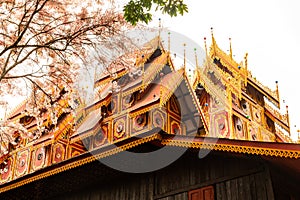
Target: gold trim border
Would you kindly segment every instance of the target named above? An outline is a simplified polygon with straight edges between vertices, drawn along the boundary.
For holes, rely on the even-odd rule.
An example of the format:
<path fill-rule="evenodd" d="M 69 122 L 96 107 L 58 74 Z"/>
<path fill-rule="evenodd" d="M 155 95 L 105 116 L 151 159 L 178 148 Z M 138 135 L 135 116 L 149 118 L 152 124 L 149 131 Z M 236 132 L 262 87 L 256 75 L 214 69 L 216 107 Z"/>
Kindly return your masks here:
<path fill-rule="evenodd" d="M 239 153 L 251 154 L 256 155 L 262 155 L 279 157 L 288 158 L 293 158 L 297 159 L 300 158 L 300 151 L 292 150 L 287 150 L 258 147 L 242 146 L 234 145 L 222 144 L 218 144 L 207 142 L 184 141 L 183 141 L 168 139 L 163 139 L 161 143 L 164 145 L 173 146 L 183 147 L 187 148 L 204 149 L 220 151 Z"/>
<path fill-rule="evenodd" d="M 15 183 L 2 188 L 0 188 L 0 193 L 16 188 L 35 181 L 51 176 L 70 169 L 81 166 L 85 164 L 89 163 L 98 159 L 104 158 L 115 154 L 129 149 L 137 146 L 144 143 L 155 140 L 156 139 L 161 140 L 161 135 L 157 133 L 156 134 L 137 140 L 126 144 L 106 151 L 96 155 L 92 155 L 88 157 L 65 165 L 51 170 L 41 174 L 39 174 L 35 176 Z"/>

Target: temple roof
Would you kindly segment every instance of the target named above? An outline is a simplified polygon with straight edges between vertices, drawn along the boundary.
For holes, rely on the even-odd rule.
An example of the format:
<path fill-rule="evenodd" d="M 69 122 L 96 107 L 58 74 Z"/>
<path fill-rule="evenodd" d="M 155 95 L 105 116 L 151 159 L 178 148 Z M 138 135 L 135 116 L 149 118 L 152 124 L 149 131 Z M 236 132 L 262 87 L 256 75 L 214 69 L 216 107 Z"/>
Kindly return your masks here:
<path fill-rule="evenodd" d="M 16 149 L 12 149 L 5 158 L 19 164 L 21 159 L 28 159 L 28 169 L 23 171 L 16 166 L 17 174 L 0 175 L 0 183 L 5 185 L 0 190 L 2 192 L 45 177 L 109 156 L 125 151 L 146 143 L 162 146 L 171 146 L 246 154 L 251 154 L 289 159 L 298 159 L 300 155 L 300 146 L 292 141 L 288 135 L 289 131 L 289 123 L 288 114 L 284 115 L 278 111 L 279 97 L 252 80 L 245 65 L 239 64 L 218 47 L 214 38 L 210 54 L 202 66 L 198 66 L 194 77 L 187 77 L 185 65 L 177 71 L 171 59 L 170 53 L 164 50 L 158 37 L 147 43 L 138 51 L 121 56 L 99 75 L 95 85 L 95 100 L 86 106 L 78 108 L 75 116 L 70 113 L 63 113 L 61 120 L 49 133 L 43 135 L 37 140 L 28 142 Z M 35 159 L 40 148 L 48 151 L 44 155 L 45 163 Z M 275 104 L 275 108 L 271 107 L 265 99 L 266 98 Z M 59 162 L 59 167 L 52 167 Z M 18 108 L 18 113 L 23 109 Z M 49 120 L 47 126 L 51 124 Z M 14 112 L 14 116 L 18 114 Z"/>

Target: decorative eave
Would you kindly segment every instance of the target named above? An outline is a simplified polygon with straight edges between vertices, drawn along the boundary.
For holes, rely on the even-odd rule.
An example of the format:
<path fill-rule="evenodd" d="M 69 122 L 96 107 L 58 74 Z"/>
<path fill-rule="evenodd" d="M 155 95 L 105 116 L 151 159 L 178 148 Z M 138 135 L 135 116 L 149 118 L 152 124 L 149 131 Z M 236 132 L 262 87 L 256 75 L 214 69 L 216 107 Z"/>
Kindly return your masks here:
<path fill-rule="evenodd" d="M 248 154 L 267 156 L 298 159 L 300 158 L 300 146 L 297 144 L 292 144 L 268 142 L 260 142 L 252 141 L 236 140 L 220 138 L 197 137 L 181 136 L 176 136 L 175 138 L 170 135 L 163 135 L 161 144 L 171 146 L 185 147 L 186 148 L 201 149 L 214 150 L 218 151 L 239 153 Z"/>
<path fill-rule="evenodd" d="M 154 80 L 155 76 L 160 72 L 167 63 L 168 61 L 168 54 L 166 53 L 161 53 L 163 54 L 153 60 L 145 71 L 143 77 L 143 86 L 145 87 Z"/>
<path fill-rule="evenodd" d="M 286 143 L 298 143 L 294 141 L 290 138 L 290 136 L 285 135 L 279 128 L 275 126 L 275 132 L 276 136 L 280 138 L 281 142 Z"/>
<path fill-rule="evenodd" d="M 0 192 L 1 193 L 24 185 L 38 180 L 43 179 L 56 174 L 69 170 L 73 168 L 81 166 L 92 162 L 121 152 L 151 141 L 156 140 L 160 140 L 161 136 L 157 133 L 149 132 L 151 133 L 146 134 L 141 138 L 130 138 L 126 140 L 122 141 L 117 144 L 116 143 L 111 145 L 105 146 L 99 149 L 97 149 L 92 152 L 88 152 L 73 158 L 66 160 L 55 165 L 50 166 L 43 169 L 44 170 L 37 171 L 31 174 L 27 174 L 19 179 L 9 182 L 5 184 L 1 185 Z"/>
<path fill-rule="evenodd" d="M 265 96 L 271 101 L 278 107 L 280 106 L 280 102 L 279 98 L 278 91 L 273 91 L 269 88 L 265 86 L 258 81 L 254 78 L 252 76 L 251 72 L 246 69 L 242 64 L 238 64 L 235 60 L 231 58 L 231 56 L 227 54 L 219 48 L 213 36 L 212 38 L 212 43 L 211 45 L 209 54 L 212 59 L 218 59 L 222 65 L 232 72 L 233 73 L 233 77 L 240 81 L 244 80 L 245 84 L 249 83 Z"/>
<path fill-rule="evenodd" d="M 83 139 L 92 135 L 96 133 L 100 130 L 99 122 L 101 119 L 101 115 L 99 110 L 94 110 L 87 115 L 84 120 L 74 133 L 70 136 L 71 140 L 70 142 L 71 144 Z"/>
<path fill-rule="evenodd" d="M 239 64 L 222 50 L 219 48 L 214 39 L 213 40 L 212 45 L 211 45 L 209 54 L 212 59 L 216 59 L 220 60 L 221 64 L 233 73 L 234 77 L 240 77 L 244 79 L 248 78 L 247 77 L 247 71 L 244 67 Z"/>
<path fill-rule="evenodd" d="M 116 76 L 114 77 L 110 76 L 112 75 L 108 73 L 101 74 L 103 75 L 97 79 L 94 84 L 95 89 L 96 88 L 101 86 L 102 85 L 106 85 L 106 84 L 114 79 L 116 79 L 121 77 L 127 73 L 128 73 L 128 71 L 123 65 L 122 67 L 118 69 L 115 73 L 116 73 Z"/>
<path fill-rule="evenodd" d="M 279 108 L 280 108 L 280 101 L 278 93 L 276 91 L 272 91 L 271 89 L 267 87 L 262 84 L 257 80 L 250 75 L 247 79 L 248 84 L 250 84 L 261 93 L 267 98 L 276 106 Z"/>
<path fill-rule="evenodd" d="M 214 83 L 207 77 L 206 73 L 207 73 L 205 68 L 201 73 L 198 79 L 198 83 L 199 83 L 205 88 L 206 92 L 213 96 L 213 97 L 217 97 L 222 103 L 224 105 L 229 108 L 230 106 L 229 101 L 228 103 L 227 95 L 225 90 L 218 87 L 214 85 Z M 211 65 L 208 67 L 210 67 L 215 64 L 211 63 L 211 60 L 206 60 L 204 65 Z M 221 77 L 217 77 L 220 79 L 221 79 Z M 219 72 L 217 71 L 216 71 L 217 73 Z"/>
<path fill-rule="evenodd" d="M 265 106 L 266 114 L 270 117 L 277 123 L 283 127 L 286 131 L 289 131 L 290 130 L 289 126 L 288 117 L 287 115 L 283 115 L 276 110 L 274 109 L 266 103 L 265 102 Z"/>
<path fill-rule="evenodd" d="M 169 99 L 175 91 L 184 78 L 184 68 L 181 69 L 170 73 L 164 76 L 161 81 L 160 86 L 160 106 L 163 106 Z"/>

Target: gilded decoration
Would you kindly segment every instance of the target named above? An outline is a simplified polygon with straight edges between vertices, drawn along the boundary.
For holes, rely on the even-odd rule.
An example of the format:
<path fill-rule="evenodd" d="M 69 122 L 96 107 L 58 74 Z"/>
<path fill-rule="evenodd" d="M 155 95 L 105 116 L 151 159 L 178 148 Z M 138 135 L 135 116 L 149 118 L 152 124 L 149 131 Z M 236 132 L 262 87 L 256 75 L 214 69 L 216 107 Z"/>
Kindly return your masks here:
<path fill-rule="evenodd" d="M 228 117 L 228 113 L 225 111 L 221 111 L 213 114 L 211 114 L 211 123 L 209 131 L 208 136 L 213 137 L 229 138 L 230 136 L 229 122 Z"/>
<path fill-rule="evenodd" d="M 12 180 L 13 168 L 12 168 L 14 164 L 14 157 L 12 156 L 8 158 L 1 164 L 0 173 L 1 171 L 0 176 L 0 183 L 5 183 L 11 180 Z"/>
<path fill-rule="evenodd" d="M 263 147 L 243 146 L 228 144 L 222 144 L 206 142 L 201 142 L 187 141 L 181 140 L 163 139 L 161 143 L 165 145 L 174 146 L 184 147 L 189 148 L 204 149 L 229 152 L 241 153 L 259 155 L 271 156 L 289 158 L 293 158 L 297 159 L 300 158 L 300 151 L 294 150 L 288 150 L 271 148 Z"/>
<path fill-rule="evenodd" d="M 267 104 L 264 99 L 269 99 L 276 106 L 279 100 L 279 94 L 277 89 L 276 95 L 264 87 L 250 76 L 246 66 L 233 60 L 232 55 L 225 54 L 217 45 L 214 38 L 210 53 L 204 62 L 203 66 L 197 66 L 196 75 L 190 79 L 186 76 L 185 67 L 177 70 L 172 61 L 169 52 L 165 52 L 158 38 L 146 44 L 142 51 L 129 55 L 135 62 L 128 69 L 114 62 L 107 71 L 99 74 L 100 79 L 95 81 L 97 99 L 89 106 L 84 105 L 78 109 L 77 117 L 69 114 L 55 126 L 55 131 L 52 131 L 35 141 L 26 139 L 22 145 L 16 146 L 4 157 L 0 158 L 0 184 L 10 183 L 0 189 L 0 193 L 43 178 L 110 156 L 154 140 L 164 145 L 201 149 L 290 158 L 300 158 L 300 151 L 289 149 L 289 143 L 293 142 L 289 136 L 289 123 L 288 112 L 284 116 L 276 109 Z M 188 129 L 188 120 L 181 118 L 181 113 L 189 112 L 190 106 L 180 106 L 174 94 L 181 90 L 183 97 L 192 98 L 187 104 L 193 103 L 196 109 L 192 116 L 195 116 L 195 121 L 202 120 L 201 126 L 194 129 Z M 36 122 L 31 118 L 23 118 L 22 112 L 25 108 L 25 102 L 14 110 L 14 121 L 22 121 L 29 126 Z M 50 115 L 46 113 L 44 125 L 51 125 Z M 61 101 L 59 106 L 68 107 L 67 101 Z M 185 133 L 190 130 L 189 134 L 196 136 L 192 139 Z M 210 142 L 210 138 L 219 139 L 216 143 Z M 160 51 L 161 55 L 152 56 L 155 51 Z M 133 137 L 138 134 L 147 135 L 147 137 Z M 63 109 L 57 109 L 59 115 L 63 114 Z M 38 131 L 34 125 L 29 131 Z M 52 168 L 47 167 L 58 163 L 62 163 Z M 284 142 L 287 148 L 279 148 Z M 276 142 L 282 142 L 277 146 L 272 144 Z M 89 151 L 98 153 L 87 155 Z M 33 173 L 27 178 L 24 174 Z M 179 138 L 175 137 L 169 134 L 176 134 Z M 17 179 L 24 175 L 24 179 Z M 203 142 L 204 137 L 208 142 Z M 119 143 L 117 148 L 114 143 Z M 252 91 L 248 91 L 250 86 Z"/>
<path fill-rule="evenodd" d="M 65 156 L 65 147 L 64 145 L 60 143 L 57 143 L 53 145 L 53 149 L 52 152 L 53 150 L 52 157 L 52 163 L 58 163 L 64 160 Z"/>
<path fill-rule="evenodd" d="M 160 111 L 158 110 L 156 110 L 152 112 L 152 119 L 153 127 L 157 127 L 163 129 L 161 130 L 165 130 L 165 125 L 166 127 L 165 121 L 166 119 L 165 114 L 164 114 Z"/>
<path fill-rule="evenodd" d="M 108 137 L 106 127 L 101 127 L 103 128 L 100 128 L 98 132 L 93 136 L 93 144 L 95 148 L 103 145 L 107 143 L 108 141 Z"/>
<path fill-rule="evenodd" d="M 54 168 L 54 169 L 43 172 L 35 175 L 35 176 L 16 182 L 5 187 L 0 188 L 0 193 L 16 188 L 34 181 L 49 177 L 50 176 L 70 169 L 89 163 L 98 159 L 104 158 L 129 149 L 135 147 L 144 143 L 152 141 L 157 139 L 161 139 L 161 137 L 159 134 L 155 134 L 150 136 L 136 140 L 132 142 L 129 142 L 122 146 L 110 149 L 111 150 L 104 151 L 96 155 L 90 155 L 89 157 L 76 161 L 69 163 L 59 167 Z"/>
<path fill-rule="evenodd" d="M 131 132 L 134 134 L 139 132 L 143 130 L 148 130 L 149 127 L 147 127 L 148 123 L 148 113 L 145 113 L 138 115 L 131 119 Z"/>
<path fill-rule="evenodd" d="M 128 131 L 127 128 L 126 121 L 126 117 L 122 117 L 124 118 L 117 119 L 115 120 L 113 132 L 113 141 L 119 140 L 120 139 L 126 137 L 126 132 Z"/>
<path fill-rule="evenodd" d="M 15 174 L 18 178 L 19 177 L 23 175 L 28 171 L 28 165 L 30 157 L 29 150 L 30 149 L 26 149 L 20 152 L 17 152 L 17 156 L 16 165 L 14 169 L 15 169 Z"/>
<path fill-rule="evenodd" d="M 32 164 L 33 162 L 32 168 L 34 171 L 38 169 L 40 169 L 44 167 L 45 167 L 46 161 L 46 147 L 41 147 L 33 151 L 32 152 Z"/>

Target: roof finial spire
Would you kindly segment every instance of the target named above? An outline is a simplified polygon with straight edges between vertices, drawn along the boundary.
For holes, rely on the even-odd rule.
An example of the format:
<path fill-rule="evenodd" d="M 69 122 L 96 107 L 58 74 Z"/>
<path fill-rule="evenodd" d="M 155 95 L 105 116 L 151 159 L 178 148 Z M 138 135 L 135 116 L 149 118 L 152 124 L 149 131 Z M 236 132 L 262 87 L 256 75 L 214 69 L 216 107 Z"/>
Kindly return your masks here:
<path fill-rule="evenodd" d="M 248 66 L 248 53 L 246 51 L 244 59 L 245 61 L 245 63 L 246 73 L 248 69 L 247 70 Z"/>
<path fill-rule="evenodd" d="M 161 38 L 161 18 L 159 18 L 159 22 L 158 33 L 159 41 Z"/>
<path fill-rule="evenodd" d="M 212 48 L 214 49 L 212 49 L 214 52 L 215 55 L 216 45 L 216 43 L 213 32 L 213 27 L 211 27 L 211 31 L 212 43 Z"/>
<path fill-rule="evenodd" d="M 206 57 L 208 56 L 207 48 L 206 37 L 204 37 L 204 43 L 205 47 Z"/>
<path fill-rule="evenodd" d="M 168 32 L 168 51 L 170 54 L 170 34 L 172 33 Z"/>
<path fill-rule="evenodd" d="M 232 47 L 231 38 L 229 38 L 230 48 L 230 58 L 232 59 L 233 58 L 232 51 Z"/>
<path fill-rule="evenodd" d="M 275 81 L 276 85 L 276 92 L 275 90 L 277 97 L 278 101 L 279 99 L 279 92 L 278 81 Z M 279 108 L 280 106 L 280 100 L 279 102 Z"/>
<path fill-rule="evenodd" d="M 196 64 L 195 62 L 196 66 L 196 69 L 198 69 L 199 65 L 198 64 L 197 51 L 196 47 L 195 49 L 194 47 L 195 60 Z"/>
<path fill-rule="evenodd" d="M 289 116 L 288 105 L 286 105 L 286 115 L 288 126 L 290 126 Z M 290 134 L 290 131 L 289 132 Z"/>

